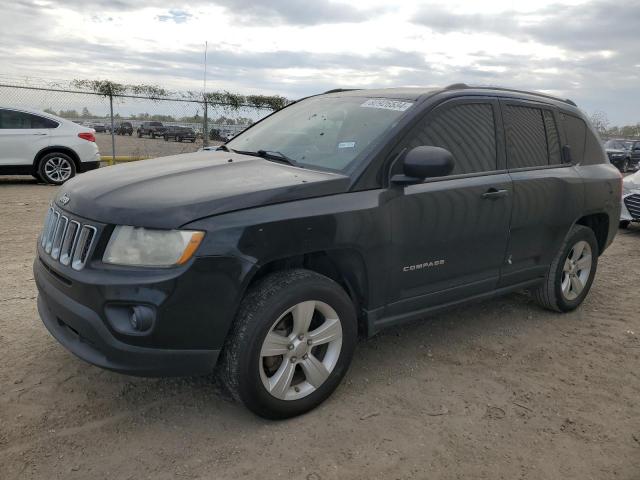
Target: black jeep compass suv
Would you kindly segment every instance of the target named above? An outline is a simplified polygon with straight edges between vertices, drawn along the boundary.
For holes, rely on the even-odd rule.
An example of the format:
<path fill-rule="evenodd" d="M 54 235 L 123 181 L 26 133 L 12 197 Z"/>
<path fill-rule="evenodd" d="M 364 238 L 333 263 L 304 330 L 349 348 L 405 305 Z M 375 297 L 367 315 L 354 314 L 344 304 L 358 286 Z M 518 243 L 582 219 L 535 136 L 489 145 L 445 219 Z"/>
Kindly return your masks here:
<path fill-rule="evenodd" d="M 600 255 L 614 239 L 620 214 L 621 175 L 609 162 L 599 140 L 584 114 L 570 101 L 539 94 L 458 84 L 440 90 L 408 89 L 337 91 L 300 100 L 260 121 L 216 151 L 204 151 L 100 169 L 67 182 L 58 192 L 48 213 L 34 266 L 40 316 L 52 335 L 79 358 L 108 369 L 138 375 L 202 374 L 216 370 L 234 396 L 259 415 L 276 419 L 298 415 L 318 405 L 336 389 L 350 364 L 358 334 L 371 336 L 385 327 L 417 319 L 450 306 L 528 288 L 543 307 L 564 313 L 579 306 L 591 288 Z"/>

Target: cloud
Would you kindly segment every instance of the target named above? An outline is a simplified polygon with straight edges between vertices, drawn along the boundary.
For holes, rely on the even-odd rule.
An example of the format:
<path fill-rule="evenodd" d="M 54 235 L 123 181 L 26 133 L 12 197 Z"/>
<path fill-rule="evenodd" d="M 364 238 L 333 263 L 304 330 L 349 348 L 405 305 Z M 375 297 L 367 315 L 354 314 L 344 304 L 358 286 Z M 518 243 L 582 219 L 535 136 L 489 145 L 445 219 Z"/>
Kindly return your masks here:
<path fill-rule="evenodd" d="M 381 9 L 362 9 L 341 1 L 327 0 L 193 0 L 188 3 L 189 10 L 193 10 L 199 7 L 216 5 L 222 7 L 233 17 L 235 21 L 244 25 L 255 24 L 275 24 L 298 25 L 302 26 L 358 22 L 366 21 L 382 11 Z M 121 0 L 65 0 L 60 6 L 105 12 L 120 12 L 135 11 L 144 8 L 156 8 L 160 7 L 169 9 L 169 15 L 157 16 L 160 21 L 172 20 L 181 23 L 187 19 L 182 15 L 174 15 L 170 12 L 186 13 L 184 1 L 166 0 L 160 3 L 154 0 L 139 0 L 135 1 Z M 23 4 L 32 6 L 37 4 L 30 0 L 18 0 Z"/>
<path fill-rule="evenodd" d="M 611 0 L 599 0 L 575 5 L 554 4 L 529 12 L 519 12 L 510 10 L 492 14 L 470 14 L 454 12 L 437 5 L 424 5 L 414 15 L 410 21 L 441 33 L 461 32 L 468 33 L 491 33 L 526 41 L 533 41 L 548 45 L 558 46 L 570 50 L 579 52 L 630 49 L 636 50 L 640 23 L 640 2 L 619 2 Z"/>
<path fill-rule="evenodd" d="M 225 7 L 237 20 L 244 24 L 272 22 L 294 25 L 312 25 L 338 23 L 361 22 L 370 18 L 379 10 L 361 10 L 345 3 L 326 0 L 271 0 L 267 2 L 259 0 L 212 0 L 215 4 Z"/>
<path fill-rule="evenodd" d="M 193 15 L 183 10 L 177 9 L 170 9 L 166 15 L 159 15 L 156 17 L 159 21 L 164 22 L 172 21 L 177 24 L 181 24 L 187 22 Z"/>
<path fill-rule="evenodd" d="M 0 73 L 15 75 L 32 75 L 45 78 L 105 78 L 120 82 L 158 84 L 171 89 L 201 89 L 202 81 L 203 42 L 209 39 L 208 76 L 210 88 L 246 93 L 280 94 L 294 99 L 338 87 L 442 86 L 460 82 L 506 86 L 529 90 L 541 90 L 573 99 L 588 111 L 605 110 L 613 123 L 637 123 L 640 100 L 636 93 L 640 80 L 640 51 L 636 48 L 640 21 L 640 4 L 598 0 L 578 5 L 548 5 L 521 12 L 515 3 L 512 9 L 498 13 L 471 13 L 477 4 L 468 0 L 468 7 L 453 7 L 448 4 L 412 6 L 407 2 L 392 11 L 363 6 L 355 0 L 315 1 L 274 0 L 266 3 L 255 0 L 194 0 L 186 6 L 178 1 L 125 0 L 16 0 L 3 9 L 3 40 L 0 44 Z"/>

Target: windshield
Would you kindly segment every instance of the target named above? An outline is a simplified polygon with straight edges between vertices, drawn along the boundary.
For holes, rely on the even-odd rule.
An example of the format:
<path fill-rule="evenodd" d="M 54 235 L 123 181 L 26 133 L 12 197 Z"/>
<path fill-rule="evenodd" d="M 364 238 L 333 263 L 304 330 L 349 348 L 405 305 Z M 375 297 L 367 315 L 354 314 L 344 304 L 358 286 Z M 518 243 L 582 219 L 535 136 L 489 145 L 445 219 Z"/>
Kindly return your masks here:
<path fill-rule="evenodd" d="M 274 152 L 301 166 L 309 166 L 341 171 L 346 170 L 363 151 L 374 144 L 382 134 L 394 126 L 398 120 L 413 104 L 412 102 L 379 98 L 353 97 L 333 97 L 321 96 L 307 99 L 286 108 L 272 115 L 227 143 L 228 148 L 243 152 Z"/>

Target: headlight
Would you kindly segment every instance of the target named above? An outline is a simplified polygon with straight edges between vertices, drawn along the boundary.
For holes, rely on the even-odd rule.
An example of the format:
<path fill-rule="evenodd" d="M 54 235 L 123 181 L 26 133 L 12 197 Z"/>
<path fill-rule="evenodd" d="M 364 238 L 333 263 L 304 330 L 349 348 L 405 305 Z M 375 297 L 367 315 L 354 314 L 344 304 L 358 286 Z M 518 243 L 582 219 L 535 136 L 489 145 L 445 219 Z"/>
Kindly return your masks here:
<path fill-rule="evenodd" d="M 174 230 L 158 230 L 129 226 L 117 226 L 111 236 L 103 257 L 103 262 L 111 264 L 142 266 L 165 267 L 184 264 L 191 258 L 204 237 L 204 232 L 198 231 Z"/>

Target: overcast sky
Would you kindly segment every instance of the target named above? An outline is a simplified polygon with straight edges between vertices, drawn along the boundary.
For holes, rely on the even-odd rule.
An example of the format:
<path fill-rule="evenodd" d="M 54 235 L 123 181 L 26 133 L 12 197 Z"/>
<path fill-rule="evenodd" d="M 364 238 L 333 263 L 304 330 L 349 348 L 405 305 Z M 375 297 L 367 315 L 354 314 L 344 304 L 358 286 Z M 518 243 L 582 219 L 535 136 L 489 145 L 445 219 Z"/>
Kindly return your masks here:
<path fill-rule="evenodd" d="M 33 76 L 58 80 L 78 78 L 105 79 L 127 83 L 151 83 L 175 89 L 202 89 L 204 41 L 209 41 L 208 88 L 243 93 L 281 94 L 291 99 L 340 87 L 442 86 L 460 82 L 540 90 L 573 99 L 586 111 L 604 110 L 613 124 L 640 123 L 640 0 L 555 1 L 539 0 L 528 2 L 493 0 L 478 1 L 284 0 L 216 0 L 180 2 L 172 0 L 18 0 L 3 2 L 0 31 L 0 75 Z"/>

